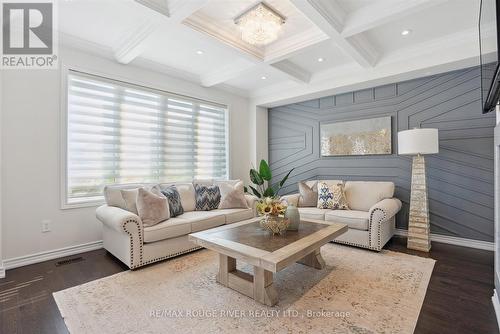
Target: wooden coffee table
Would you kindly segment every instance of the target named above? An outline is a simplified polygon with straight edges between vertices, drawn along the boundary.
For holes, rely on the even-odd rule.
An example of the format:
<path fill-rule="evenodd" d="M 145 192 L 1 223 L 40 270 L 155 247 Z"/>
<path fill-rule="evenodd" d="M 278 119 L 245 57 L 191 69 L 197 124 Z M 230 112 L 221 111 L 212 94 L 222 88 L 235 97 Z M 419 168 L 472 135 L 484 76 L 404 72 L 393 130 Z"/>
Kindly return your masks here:
<path fill-rule="evenodd" d="M 259 218 L 252 219 L 195 233 L 189 235 L 189 240 L 200 246 L 216 251 L 219 255 L 219 271 L 217 277 L 219 283 L 250 297 L 261 303 L 272 306 L 278 302 L 278 295 L 273 285 L 273 274 L 296 262 L 318 269 L 324 268 L 325 263 L 320 252 L 320 247 L 348 230 L 347 225 L 315 220 L 302 220 L 298 231 L 288 231 L 282 236 L 277 235 L 273 236 L 259 226 Z M 254 276 L 236 269 L 236 260 L 242 261 L 253 266 Z"/>

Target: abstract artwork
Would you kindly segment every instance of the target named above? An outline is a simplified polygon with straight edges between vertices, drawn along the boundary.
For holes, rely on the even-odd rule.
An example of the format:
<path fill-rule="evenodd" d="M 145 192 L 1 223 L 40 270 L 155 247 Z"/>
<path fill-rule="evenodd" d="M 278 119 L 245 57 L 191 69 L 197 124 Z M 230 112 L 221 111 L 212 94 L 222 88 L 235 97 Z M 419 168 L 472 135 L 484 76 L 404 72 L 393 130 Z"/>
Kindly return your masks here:
<path fill-rule="evenodd" d="M 392 154 L 391 116 L 377 118 L 351 121 L 332 123 L 324 123 L 320 124 L 321 147 L 321 152 L 322 156 L 337 156 L 360 155 L 375 155 Z"/>

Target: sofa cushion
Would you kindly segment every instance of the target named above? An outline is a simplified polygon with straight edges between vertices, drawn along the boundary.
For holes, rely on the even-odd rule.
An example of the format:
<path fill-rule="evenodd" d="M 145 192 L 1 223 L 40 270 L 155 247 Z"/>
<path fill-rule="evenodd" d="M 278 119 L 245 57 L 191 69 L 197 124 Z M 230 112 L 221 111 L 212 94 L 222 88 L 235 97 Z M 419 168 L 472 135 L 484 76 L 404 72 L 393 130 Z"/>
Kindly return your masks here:
<path fill-rule="evenodd" d="M 219 187 L 215 185 L 207 186 L 195 184 L 195 197 L 196 203 L 195 207 L 196 211 L 208 211 L 217 209 L 220 203 L 221 195 Z"/>
<path fill-rule="evenodd" d="M 331 211 L 330 209 L 321 209 L 312 207 L 300 207 L 298 208 L 300 215 L 300 217 L 306 219 L 324 220 L 325 216 L 325 213 Z"/>
<path fill-rule="evenodd" d="M 346 224 L 350 228 L 366 231 L 368 230 L 369 218 L 369 212 L 365 211 L 351 210 L 331 210 L 325 214 L 325 220 L 327 221 Z"/>
<path fill-rule="evenodd" d="M 171 218 L 167 220 L 153 226 L 148 227 L 144 227 L 144 242 L 153 242 L 166 239 L 173 238 L 185 235 L 191 233 L 191 223 L 189 220 L 177 218 Z"/>
<path fill-rule="evenodd" d="M 126 210 L 135 214 L 138 215 L 137 205 L 136 205 L 138 193 L 138 188 L 134 189 L 123 189 L 121 190 L 121 194 L 125 204 L 125 210 Z"/>
<path fill-rule="evenodd" d="M 228 183 L 221 183 L 217 185 L 220 191 L 221 197 L 220 203 L 218 207 L 220 209 L 227 209 L 240 208 L 247 209 L 248 207 L 244 191 L 244 186 L 242 181 L 238 181 L 234 186 Z"/>
<path fill-rule="evenodd" d="M 302 196 L 299 194 L 289 194 L 291 195 L 287 195 L 281 196 L 280 201 L 284 204 L 288 206 L 293 206 L 298 207 L 300 198 Z"/>
<path fill-rule="evenodd" d="M 340 183 L 344 183 L 344 181 L 342 180 L 320 180 L 317 182 L 322 182 L 327 184 L 330 185 L 335 185 Z"/>
<path fill-rule="evenodd" d="M 299 202 L 299 206 L 306 207 L 313 207 L 317 205 L 318 195 L 317 181 L 302 181 L 298 183 L 299 193 L 300 193 Z"/>
<path fill-rule="evenodd" d="M 213 184 L 219 186 L 222 184 L 226 184 L 230 185 L 234 187 L 238 182 L 243 182 L 239 179 L 234 179 L 236 180 L 215 180 Z"/>
<path fill-rule="evenodd" d="M 214 210 L 212 211 L 196 211 L 186 212 L 182 215 L 178 216 L 178 218 L 185 219 L 191 223 L 191 231 L 194 232 L 201 231 L 215 227 L 225 224 L 225 217 L 223 213 L 219 212 L 221 210 Z"/>
<path fill-rule="evenodd" d="M 180 215 L 184 213 L 183 209 L 180 195 L 175 185 L 171 185 L 173 186 L 169 186 L 161 188 L 161 193 L 166 197 L 168 201 L 169 211 L 171 217 L 175 217 Z"/>
<path fill-rule="evenodd" d="M 167 198 L 156 188 L 154 188 L 150 191 L 143 188 L 139 188 L 138 192 L 136 205 L 139 217 L 140 217 L 144 226 L 152 226 L 157 224 L 170 218 L 169 207 Z"/>
<path fill-rule="evenodd" d="M 254 218 L 254 213 L 252 209 L 250 208 L 243 209 L 241 208 L 235 208 L 231 209 L 220 209 L 213 211 L 224 215 L 225 217 L 226 224 L 229 224 L 249 219 Z"/>
<path fill-rule="evenodd" d="M 193 185 L 199 184 L 200 185 L 209 186 L 214 185 L 214 180 L 212 179 L 194 179 L 192 183 L 193 183 Z"/>
<path fill-rule="evenodd" d="M 108 185 L 104 187 L 104 197 L 107 205 L 121 208 L 127 210 L 126 204 L 121 194 L 121 190 L 128 189 L 137 189 L 144 186 L 144 184 L 117 184 L 113 185 Z"/>
<path fill-rule="evenodd" d="M 392 198 L 394 194 L 394 182 L 380 182 L 358 181 L 349 181 L 345 183 L 345 193 L 349 207 L 354 210 L 367 211 L 375 204 L 386 198 Z"/>
<path fill-rule="evenodd" d="M 336 184 L 328 184 L 322 181 L 318 183 L 318 196 L 317 207 L 323 209 L 333 209 L 348 210 L 349 208 L 345 195 L 344 188 L 344 183 L 340 182 Z"/>
<path fill-rule="evenodd" d="M 194 187 L 192 183 L 163 183 L 159 185 L 163 188 L 168 186 L 175 185 L 177 190 L 179 193 L 181 200 L 182 207 L 185 212 L 190 211 L 194 211 L 195 209 L 195 191 Z"/>

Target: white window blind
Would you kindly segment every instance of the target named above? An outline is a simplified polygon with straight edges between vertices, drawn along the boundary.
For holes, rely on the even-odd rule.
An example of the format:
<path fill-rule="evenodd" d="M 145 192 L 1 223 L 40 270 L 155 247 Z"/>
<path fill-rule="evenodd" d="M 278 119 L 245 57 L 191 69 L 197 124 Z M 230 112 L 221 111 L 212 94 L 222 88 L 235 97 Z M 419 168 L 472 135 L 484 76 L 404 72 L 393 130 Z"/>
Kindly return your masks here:
<path fill-rule="evenodd" d="M 179 181 L 208 178 L 222 179 L 228 177 L 227 140 L 227 111 L 225 106 L 172 94 L 165 92 L 72 71 L 68 74 L 67 155 L 67 203 L 71 204 L 98 200 L 102 199 L 103 188 L 106 184 Z"/>

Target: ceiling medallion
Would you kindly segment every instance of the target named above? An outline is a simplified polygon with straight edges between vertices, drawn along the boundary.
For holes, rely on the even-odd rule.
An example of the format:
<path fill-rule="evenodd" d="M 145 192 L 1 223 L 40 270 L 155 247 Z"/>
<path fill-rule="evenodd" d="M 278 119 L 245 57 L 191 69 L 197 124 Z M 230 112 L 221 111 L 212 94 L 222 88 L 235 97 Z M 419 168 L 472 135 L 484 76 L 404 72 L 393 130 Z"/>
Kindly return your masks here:
<path fill-rule="evenodd" d="M 266 45 L 276 40 L 282 28 L 282 26 L 285 22 L 285 17 L 268 5 L 263 2 L 261 2 L 236 17 L 234 23 L 241 29 L 241 38 L 246 42 L 253 45 Z"/>

